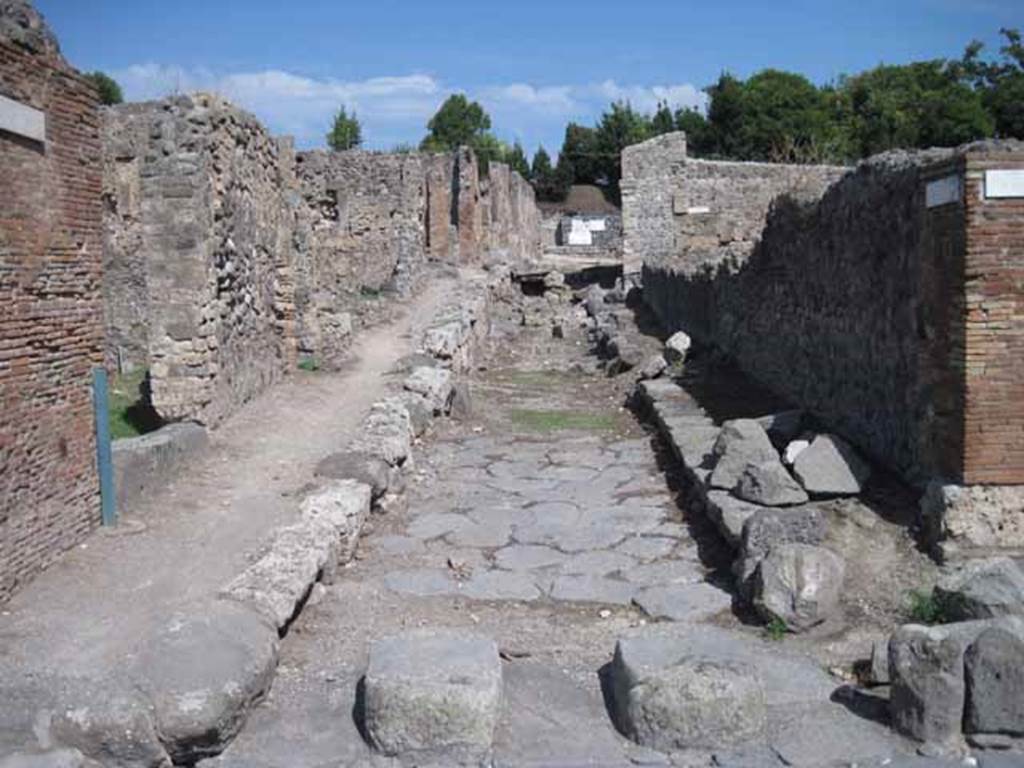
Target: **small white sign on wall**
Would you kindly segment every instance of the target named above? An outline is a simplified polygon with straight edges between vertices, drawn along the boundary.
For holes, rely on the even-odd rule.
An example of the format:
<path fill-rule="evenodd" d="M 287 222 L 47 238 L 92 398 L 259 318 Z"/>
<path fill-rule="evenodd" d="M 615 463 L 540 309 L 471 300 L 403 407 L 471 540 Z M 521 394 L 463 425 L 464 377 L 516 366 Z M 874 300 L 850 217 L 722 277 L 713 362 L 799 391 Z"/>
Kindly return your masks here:
<path fill-rule="evenodd" d="M 989 170 L 985 172 L 985 197 L 990 199 L 997 198 L 1024 198 L 1024 169 L 1006 169 L 1004 170 Z"/>
<path fill-rule="evenodd" d="M 6 97 L 0 95 L 0 130 L 21 136 L 45 144 L 46 134 L 46 118 L 43 112 Z"/>
<path fill-rule="evenodd" d="M 572 218 L 568 241 L 568 245 L 587 246 L 592 245 L 593 241 L 591 231 L 584 220 Z"/>
<path fill-rule="evenodd" d="M 928 182 L 926 186 L 926 207 L 931 208 L 961 201 L 961 180 L 957 173 Z"/>

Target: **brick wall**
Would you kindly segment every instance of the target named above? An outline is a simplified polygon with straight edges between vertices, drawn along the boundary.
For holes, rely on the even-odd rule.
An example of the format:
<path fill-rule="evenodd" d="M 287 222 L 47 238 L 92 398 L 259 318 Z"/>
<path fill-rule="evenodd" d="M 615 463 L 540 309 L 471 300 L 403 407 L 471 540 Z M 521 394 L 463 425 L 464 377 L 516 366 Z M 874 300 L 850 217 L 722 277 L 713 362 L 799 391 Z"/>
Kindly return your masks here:
<path fill-rule="evenodd" d="M 1024 170 L 1024 143 L 1018 142 L 1001 145 L 979 144 L 966 153 L 966 262 L 964 299 L 966 303 L 965 341 L 966 346 L 963 480 L 973 484 L 1024 484 L 1024 197 L 998 199 L 985 197 L 985 172 L 992 170 Z"/>
<path fill-rule="evenodd" d="M 64 62 L 53 38 L 31 8 L 26 6 L 0 20 L 0 95 L 42 111 L 46 117 L 46 145 L 0 131 L 0 599 L 82 539 L 100 520 L 91 395 L 91 368 L 102 363 L 101 238 L 101 181 L 99 124 L 96 92 Z"/>

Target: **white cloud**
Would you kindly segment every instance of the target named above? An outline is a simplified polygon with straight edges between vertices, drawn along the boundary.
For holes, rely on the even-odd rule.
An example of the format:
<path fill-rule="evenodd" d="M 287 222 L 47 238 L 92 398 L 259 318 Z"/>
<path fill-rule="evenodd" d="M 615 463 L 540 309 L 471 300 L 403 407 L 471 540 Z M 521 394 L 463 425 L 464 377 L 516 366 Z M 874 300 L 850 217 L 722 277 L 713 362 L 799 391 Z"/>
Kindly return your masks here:
<path fill-rule="evenodd" d="M 359 113 L 369 147 L 385 148 L 400 142 L 416 143 L 424 134 L 426 122 L 449 93 L 461 91 L 482 102 L 492 116 L 495 130 L 501 138 L 521 140 L 530 150 L 542 141 L 554 150 L 560 145 L 565 123 L 570 120 L 589 124 L 595 121 L 611 101 L 624 100 L 643 111 L 652 111 L 664 100 L 674 107 L 704 105 L 704 95 L 692 85 L 621 85 L 612 80 L 598 83 L 535 86 L 527 83 L 497 84 L 465 89 L 442 83 L 428 74 L 377 77 L 356 81 L 313 78 L 278 70 L 218 74 L 203 68 L 186 68 L 149 64 L 134 65 L 114 73 L 129 100 L 137 101 L 202 90 L 218 92 L 261 118 L 273 132 L 294 135 L 300 146 L 320 146 L 334 112 L 342 105 Z"/>

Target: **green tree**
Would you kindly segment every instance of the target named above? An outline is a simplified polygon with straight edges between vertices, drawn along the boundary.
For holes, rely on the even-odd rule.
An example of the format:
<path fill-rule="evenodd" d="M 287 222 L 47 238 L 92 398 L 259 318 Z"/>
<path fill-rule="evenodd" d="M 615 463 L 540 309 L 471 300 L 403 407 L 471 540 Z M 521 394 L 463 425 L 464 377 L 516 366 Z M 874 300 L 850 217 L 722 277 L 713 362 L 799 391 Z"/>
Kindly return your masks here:
<path fill-rule="evenodd" d="M 1024 44 L 1019 30 L 1004 28 L 1000 30 L 1007 43 L 1000 48 L 1000 60 L 988 61 L 982 59 L 983 44 L 974 40 L 968 47 L 961 63 L 965 77 L 969 78 L 981 94 L 984 104 L 994 120 L 996 133 L 1003 137 L 1024 138 Z"/>
<path fill-rule="evenodd" d="M 517 172 L 525 179 L 529 180 L 531 176 L 530 166 L 523 148 L 519 141 L 515 141 L 511 149 L 507 151 L 504 157 L 504 161 L 512 170 Z"/>
<path fill-rule="evenodd" d="M 479 103 L 469 101 L 465 94 L 453 94 L 442 105 L 436 114 L 432 117 L 427 126 L 429 133 L 424 140 L 424 149 L 435 151 L 452 151 L 461 146 L 470 146 L 475 148 L 488 133 L 491 128 L 491 119 Z"/>
<path fill-rule="evenodd" d="M 573 170 L 573 183 L 580 184 L 595 184 L 599 179 L 601 172 L 601 163 L 598 154 L 597 139 L 595 129 L 587 127 L 571 122 L 567 126 L 562 148 L 559 157 L 561 162 L 563 157 L 570 164 Z"/>
<path fill-rule="evenodd" d="M 345 151 L 357 148 L 362 144 L 362 134 L 361 125 L 354 111 L 350 116 L 343 105 L 337 113 L 331 130 L 326 137 L 328 145 L 335 151 Z"/>
<path fill-rule="evenodd" d="M 738 159 L 741 153 L 740 142 L 741 124 L 744 112 L 743 97 L 743 82 L 726 72 L 721 75 L 716 83 L 705 89 L 709 99 L 709 104 L 707 120 L 708 126 L 708 153 L 715 156 Z"/>
<path fill-rule="evenodd" d="M 555 176 L 555 170 L 551 163 L 551 159 L 544 147 L 540 146 L 534 156 L 531 172 L 531 177 L 538 199 L 542 201 L 557 201 L 565 198 L 558 195 L 558 183 Z"/>
<path fill-rule="evenodd" d="M 104 105 L 114 105 L 123 103 L 123 93 L 121 87 L 113 78 L 102 72 L 95 71 L 86 75 L 86 78 L 91 81 L 99 93 L 100 103 Z"/>
<path fill-rule="evenodd" d="M 953 146 L 993 134 L 996 122 L 985 107 L 982 92 L 974 89 L 964 80 L 962 68 L 940 59 L 898 66 L 882 66 L 840 81 L 839 90 L 844 114 L 842 121 L 853 154 L 861 157 L 894 148 L 922 148 L 932 146 Z"/>
<path fill-rule="evenodd" d="M 606 182 L 613 198 L 617 200 L 619 196 L 619 183 L 621 179 L 621 152 L 627 147 L 644 141 L 651 137 L 651 121 L 649 117 L 634 110 L 628 102 L 615 102 L 602 116 L 596 130 L 597 153 L 599 161 L 599 174 Z"/>
<path fill-rule="evenodd" d="M 651 133 L 656 136 L 672 132 L 676 130 L 674 115 L 666 102 L 659 102 L 657 109 L 651 121 Z"/>
<path fill-rule="evenodd" d="M 709 116 L 715 153 L 740 160 L 782 161 L 821 160 L 835 133 L 835 125 L 830 119 L 827 103 L 819 89 L 802 75 L 767 68 L 743 82 L 725 73 L 708 92 L 711 98 Z"/>
<path fill-rule="evenodd" d="M 508 148 L 491 133 L 491 119 L 479 103 L 469 101 L 464 94 L 453 94 L 442 105 L 428 123 L 428 134 L 421 144 L 421 150 L 436 152 L 454 151 L 461 146 L 467 146 L 473 149 L 477 157 L 481 175 L 486 174 L 491 160 L 501 160 Z"/>
<path fill-rule="evenodd" d="M 686 132 L 687 140 L 687 154 L 697 157 L 703 157 L 712 153 L 713 149 L 710 125 L 704 115 L 692 107 L 677 110 L 675 117 L 675 130 Z"/>

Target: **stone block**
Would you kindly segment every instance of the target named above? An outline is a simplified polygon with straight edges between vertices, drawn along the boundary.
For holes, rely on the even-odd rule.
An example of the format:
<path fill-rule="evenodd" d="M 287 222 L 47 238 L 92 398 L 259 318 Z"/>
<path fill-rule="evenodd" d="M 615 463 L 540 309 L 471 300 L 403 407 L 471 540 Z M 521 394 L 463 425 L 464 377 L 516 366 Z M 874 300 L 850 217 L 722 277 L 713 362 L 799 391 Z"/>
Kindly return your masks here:
<path fill-rule="evenodd" d="M 171 618 L 156 636 L 151 639 L 135 663 L 140 684 L 152 704 L 154 720 L 162 742 L 175 764 L 189 764 L 219 754 L 241 730 L 249 711 L 269 690 L 277 663 L 278 635 L 275 627 L 253 611 L 228 601 L 217 601 L 193 610 L 187 616 Z"/>
<path fill-rule="evenodd" d="M 502 700 L 502 668 L 495 641 L 461 630 L 423 629 L 380 640 L 372 646 L 364 682 L 365 729 L 372 746 L 386 755 L 444 757 L 453 761 L 459 756 L 483 757 L 490 750 Z"/>
<path fill-rule="evenodd" d="M 794 543 L 817 545 L 823 543 L 827 530 L 826 519 L 821 510 L 811 504 L 787 509 L 765 509 L 752 515 L 744 524 L 739 557 L 735 566 L 736 576 L 744 584 L 753 574 L 759 562 L 774 548 L 785 544 Z"/>
<path fill-rule="evenodd" d="M 935 597 L 942 605 L 949 621 L 964 621 L 1014 615 L 1024 617 L 1024 572 L 1015 560 L 1003 557 L 974 561 L 970 561 L 943 577 L 936 586 L 934 592 Z"/>
<path fill-rule="evenodd" d="M 966 699 L 964 725 L 966 733 L 1003 734 L 1019 737 L 1024 736 L 1024 640 L 1018 635 L 998 627 L 992 627 L 982 632 L 967 649 L 964 656 Z"/>
<path fill-rule="evenodd" d="M 746 501 L 766 506 L 790 506 L 805 503 L 810 499 L 807 494 L 793 478 L 777 456 L 757 464 L 748 464 L 741 473 L 733 491 L 736 496 Z"/>
<path fill-rule="evenodd" d="M 719 659 L 687 654 L 685 649 L 680 649 L 678 658 L 667 664 L 653 663 L 644 645 L 621 639 L 617 645 L 611 672 L 614 704 L 617 724 L 623 733 L 639 744 L 663 751 L 690 749 L 718 749 L 743 745 L 763 738 L 767 722 L 767 706 L 762 682 L 755 668 L 740 661 Z"/>
<path fill-rule="evenodd" d="M 794 473 L 807 491 L 813 495 L 829 496 L 840 495 L 854 495 L 861 492 L 871 473 L 870 467 L 848 443 L 833 435 L 824 434 L 816 437 L 807 448 L 799 453 L 793 464 Z"/>
<path fill-rule="evenodd" d="M 823 547 L 791 543 L 773 547 L 757 568 L 753 599 L 754 608 L 768 621 L 779 619 L 792 631 L 804 631 L 823 622 L 838 612 L 846 565 L 840 556 Z"/>
<path fill-rule="evenodd" d="M 370 486 L 374 500 L 388 491 L 390 467 L 382 458 L 363 451 L 346 451 L 330 455 L 319 461 L 313 473 L 318 477 L 342 480 L 350 479 Z"/>
<path fill-rule="evenodd" d="M 446 413 L 452 396 L 453 387 L 451 371 L 443 368 L 425 367 L 420 367 L 413 370 L 412 374 L 403 383 L 405 390 L 418 394 L 423 397 L 431 411 L 435 414 Z"/>
<path fill-rule="evenodd" d="M 728 490 L 735 488 L 748 465 L 757 465 L 773 460 L 778 462 L 779 456 L 763 428 L 753 419 L 739 419 L 726 422 L 722 425 L 721 432 L 714 446 L 714 453 L 716 460 L 710 479 L 710 483 L 712 487 Z"/>

